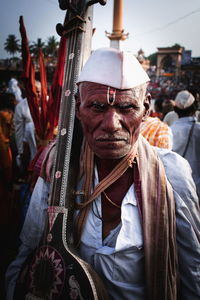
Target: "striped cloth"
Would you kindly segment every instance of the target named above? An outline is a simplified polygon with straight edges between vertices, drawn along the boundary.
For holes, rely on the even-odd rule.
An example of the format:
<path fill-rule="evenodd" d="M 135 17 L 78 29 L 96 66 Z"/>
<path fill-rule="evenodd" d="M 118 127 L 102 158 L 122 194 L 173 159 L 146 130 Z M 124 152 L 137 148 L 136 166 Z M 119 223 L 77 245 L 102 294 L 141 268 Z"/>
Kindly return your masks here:
<path fill-rule="evenodd" d="M 171 150 L 172 148 L 172 132 L 169 126 L 156 117 L 148 117 L 145 121 L 141 123 L 140 132 L 146 139 L 151 145 L 156 146 L 160 148 L 166 148 Z"/>

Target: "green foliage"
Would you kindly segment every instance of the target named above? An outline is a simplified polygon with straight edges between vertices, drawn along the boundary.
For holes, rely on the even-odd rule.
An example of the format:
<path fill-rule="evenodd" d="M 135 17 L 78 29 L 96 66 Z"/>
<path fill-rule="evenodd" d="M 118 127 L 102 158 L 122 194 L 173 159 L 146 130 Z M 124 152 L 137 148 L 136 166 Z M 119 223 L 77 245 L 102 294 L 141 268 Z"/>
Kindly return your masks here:
<path fill-rule="evenodd" d="M 147 57 L 150 61 L 150 65 L 153 66 L 153 65 L 157 65 L 157 52 L 156 52 L 152 54 Z"/>
<path fill-rule="evenodd" d="M 16 37 L 15 35 L 11 34 L 9 34 L 4 44 L 4 49 L 10 54 L 14 57 L 15 53 L 19 52 L 20 50 L 20 46 L 19 41 Z"/>
<path fill-rule="evenodd" d="M 43 52 L 45 48 L 45 43 L 43 42 L 41 38 L 38 38 L 36 42 L 32 42 L 30 46 L 29 47 L 31 54 L 33 54 L 33 56 L 38 57 L 39 53 L 39 49 L 41 49 Z"/>
<path fill-rule="evenodd" d="M 32 42 L 30 46 L 29 47 L 31 53 L 34 57 L 38 57 L 39 49 L 41 49 L 45 57 L 57 57 L 58 46 L 59 44 L 54 36 L 52 36 L 48 38 L 46 43 L 41 40 L 43 39 L 39 38 L 38 38 L 36 42 Z"/>
<path fill-rule="evenodd" d="M 47 39 L 47 43 L 45 47 L 45 54 L 46 56 L 57 57 L 57 55 L 59 43 L 54 36 L 52 36 Z"/>

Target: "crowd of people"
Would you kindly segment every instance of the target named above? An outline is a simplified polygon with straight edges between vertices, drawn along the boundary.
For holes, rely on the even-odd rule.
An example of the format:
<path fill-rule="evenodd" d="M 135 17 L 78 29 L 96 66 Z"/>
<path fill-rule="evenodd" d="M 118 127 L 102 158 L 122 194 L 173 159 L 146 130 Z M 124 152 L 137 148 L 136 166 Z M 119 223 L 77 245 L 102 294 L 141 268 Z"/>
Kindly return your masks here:
<path fill-rule="evenodd" d="M 74 235 L 78 241 L 78 254 L 97 271 L 106 286 L 110 299 L 138 299 L 159 299 L 174 300 L 178 297 L 183 300 L 196 300 L 200 298 L 200 280 L 199 276 L 200 256 L 199 198 L 200 194 L 200 151 L 199 97 L 198 90 L 181 84 L 175 86 L 170 82 L 151 83 L 150 79 L 134 56 L 129 53 L 109 48 L 94 51 L 82 71 L 77 83 L 79 92 L 76 99 L 77 117 L 81 123 L 86 141 L 84 157 L 89 157 L 89 160 L 83 160 L 83 178 L 77 185 L 77 189 L 84 189 L 84 184 L 89 180 L 91 184 L 82 204 L 78 198 L 74 230 Z M 0 91 L 0 191 L 1 233 L 12 235 L 15 226 L 15 240 L 5 240 L 5 262 L 1 272 L 2 282 L 6 273 L 6 282 L 7 300 L 12 300 L 16 281 L 23 263 L 28 255 L 38 244 L 44 228 L 49 188 L 49 183 L 45 175 L 43 163 L 50 151 L 48 145 L 40 156 L 37 156 L 38 142 L 33 121 L 24 89 L 19 86 L 17 78 L 11 78 L 6 87 Z M 39 100 L 41 91 L 40 83 L 35 81 Z M 53 164 L 53 159 L 50 154 L 51 160 L 47 164 Z M 11 232 L 7 230 L 12 222 Z M 108 178 L 112 171 L 112 180 Z M 90 171 L 85 165 L 90 164 Z M 101 60 L 101 65 L 95 65 Z"/>
<path fill-rule="evenodd" d="M 19 244 L 19 233 L 22 227 L 25 218 L 33 188 L 38 175 L 36 170 L 33 168 L 38 166 L 34 163 L 35 156 L 36 158 L 39 145 L 38 139 L 35 130 L 35 126 L 30 111 L 23 82 L 21 82 L 13 75 L 7 83 L 1 82 L 0 99 L 0 199 L 1 197 L 0 206 L 1 217 L 0 226 L 0 231 L 3 238 L 2 259 L 0 274 L 1 278 L 1 294 L 4 290 L 4 274 L 8 264 L 16 255 Z M 35 81 L 38 103 L 41 95 L 41 86 L 40 81 Z"/>

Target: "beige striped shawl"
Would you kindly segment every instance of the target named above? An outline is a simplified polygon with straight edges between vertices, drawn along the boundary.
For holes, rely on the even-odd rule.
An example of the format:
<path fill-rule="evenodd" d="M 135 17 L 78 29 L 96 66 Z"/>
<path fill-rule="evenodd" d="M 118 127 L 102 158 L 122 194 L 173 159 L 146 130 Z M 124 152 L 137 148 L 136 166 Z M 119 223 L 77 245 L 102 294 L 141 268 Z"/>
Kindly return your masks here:
<path fill-rule="evenodd" d="M 86 142 L 81 161 L 82 169 L 85 179 L 83 187 L 84 195 L 82 205 L 79 206 L 80 212 L 77 219 L 75 238 L 76 243 L 80 240 L 80 236 L 86 220 L 90 205 L 95 198 L 105 189 L 124 173 L 128 167 L 132 165 L 133 161 L 137 163 L 141 184 L 142 205 L 144 246 L 145 260 L 145 272 L 147 292 L 146 300 L 173 300 L 177 299 L 177 261 L 176 238 L 175 213 L 175 206 L 172 188 L 167 179 L 163 165 L 154 148 L 150 146 L 148 142 L 140 135 L 138 140 L 138 144 L 131 151 L 107 177 L 98 184 L 91 194 L 93 176 L 94 156 Z M 52 166 L 52 155 L 48 154 L 43 166 L 43 178 L 50 180 L 50 166 Z"/>
<path fill-rule="evenodd" d="M 94 155 L 86 143 L 85 151 L 83 155 L 83 170 L 85 177 L 85 182 L 83 188 L 85 196 L 82 204 L 78 206 L 80 210 L 76 225 L 76 242 L 80 240 L 80 236 L 86 220 L 92 201 L 104 190 L 125 172 L 125 171 L 133 162 L 135 158 L 138 165 L 139 173 L 141 181 L 143 226 L 144 242 L 145 264 L 145 272 L 147 291 L 147 300 L 173 300 L 177 299 L 177 261 L 176 238 L 175 213 L 175 206 L 172 188 L 166 177 L 164 167 L 155 150 L 141 135 L 138 140 L 138 146 L 133 148 L 131 151 L 108 176 L 97 185 L 91 194 L 91 190 L 93 175 L 93 167 Z"/>

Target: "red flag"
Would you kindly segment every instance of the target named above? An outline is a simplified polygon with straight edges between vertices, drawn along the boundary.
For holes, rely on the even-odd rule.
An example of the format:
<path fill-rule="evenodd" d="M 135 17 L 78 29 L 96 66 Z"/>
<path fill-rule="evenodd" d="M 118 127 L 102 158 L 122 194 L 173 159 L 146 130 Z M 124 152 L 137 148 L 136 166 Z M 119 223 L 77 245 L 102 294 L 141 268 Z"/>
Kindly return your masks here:
<path fill-rule="evenodd" d="M 28 45 L 28 41 L 22 15 L 20 18 L 20 31 L 22 39 L 22 50 L 23 72 L 23 76 L 25 80 L 25 86 L 27 94 L 27 98 L 29 106 L 33 120 L 36 130 L 37 135 L 41 140 L 45 140 L 52 139 L 55 127 L 58 125 L 59 111 L 62 89 L 64 74 L 65 58 L 66 52 L 66 38 L 62 37 L 60 40 L 60 44 L 59 48 L 57 65 L 54 74 L 53 82 L 51 87 L 49 99 L 47 101 L 47 87 L 46 72 L 43 54 L 41 48 L 39 51 L 39 55 L 40 77 L 42 90 L 41 93 L 41 98 L 40 109 L 39 106 L 35 86 L 35 71 L 32 59 L 30 53 Z"/>
<path fill-rule="evenodd" d="M 65 37 L 61 37 L 60 41 L 57 64 L 54 74 L 53 82 L 51 86 L 50 95 L 48 103 L 48 108 L 47 112 L 50 124 L 49 132 L 50 131 L 52 131 L 58 124 L 59 112 L 61 97 L 62 89 L 64 74 L 65 61 L 66 53 L 66 39 Z"/>
<path fill-rule="evenodd" d="M 37 135 L 40 137 L 41 130 L 40 121 L 38 101 L 35 86 L 35 71 L 32 59 L 30 53 L 28 45 L 28 41 L 24 24 L 23 18 L 21 15 L 19 20 L 20 24 L 20 30 L 22 41 L 21 46 L 22 56 L 23 68 L 23 72 L 22 76 L 24 79 L 25 87 L 27 95 L 27 99 L 35 127 Z"/>
<path fill-rule="evenodd" d="M 47 139 L 48 127 L 47 129 L 48 124 L 47 107 L 47 87 L 46 72 L 44 60 L 44 58 L 41 48 L 39 51 L 39 60 L 40 72 L 41 90 L 40 109 L 41 107 L 39 122 L 40 120 L 40 128 L 43 128 L 43 132 L 40 132 L 40 138 L 44 139 L 43 140 Z"/>

